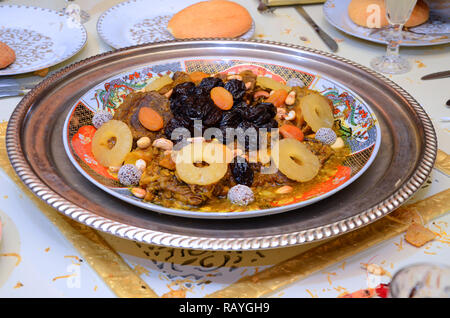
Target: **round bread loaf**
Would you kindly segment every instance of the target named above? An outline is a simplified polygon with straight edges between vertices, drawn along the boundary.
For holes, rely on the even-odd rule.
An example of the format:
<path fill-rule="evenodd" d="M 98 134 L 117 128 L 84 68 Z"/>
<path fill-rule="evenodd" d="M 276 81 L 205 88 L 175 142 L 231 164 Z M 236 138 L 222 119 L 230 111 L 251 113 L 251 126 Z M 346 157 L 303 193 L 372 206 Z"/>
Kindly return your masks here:
<path fill-rule="evenodd" d="M 351 20 L 355 23 L 362 26 L 372 28 L 383 27 L 389 25 L 389 23 L 386 17 L 386 10 L 384 0 L 352 0 L 348 7 L 348 13 Z M 424 23 L 428 20 L 429 16 L 429 8 L 427 4 L 422 0 L 418 0 L 416 5 L 409 19 L 404 26 L 409 27 L 413 27 Z M 380 9 L 380 14 L 379 25 L 376 25 L 374 17 L 375 11 L 369 5 L 378 5 Z"/>
<path fill-rule="evenodd" d="M 11 64 L 15 61 L 16 57 L 14 50 L 6 44 L 2 42 L 0 42 L 0 69 L 1 69 L 5 68 Z"/>
<path fill-rule="evenodd" d="M 223 37 L 232 38 L 237 37 L 247 32 L 251 27 L 252 23 L 252 19 L 248 11 L 243 7 L 235 2 L 223 0 L 211 0 L 197 3 L 185 8 L 174 15 L 168 24 L 168 29 L 174 37 L 179 39 L 192 38 L 200 38 Z"/>

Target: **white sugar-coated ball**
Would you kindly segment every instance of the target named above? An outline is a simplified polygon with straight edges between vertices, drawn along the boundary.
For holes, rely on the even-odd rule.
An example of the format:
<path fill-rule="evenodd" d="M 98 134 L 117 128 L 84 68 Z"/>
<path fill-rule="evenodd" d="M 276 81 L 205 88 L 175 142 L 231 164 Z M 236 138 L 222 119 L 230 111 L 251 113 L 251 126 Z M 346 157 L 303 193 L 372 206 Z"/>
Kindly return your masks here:
<path fill-rule="evenodd" d="M 334 144 L 337 138 L 337 136 L 335 132 L 330 128 L 321 128 L 316 132 L 315 136 L 315 139 L 325 144 L 330 145 Z"/>
<path fill-rule="evenodd" d="M 245 206 L 253 202 L 254 200 L 254 195 L 252 190 L 248 186 L 242 185 L 239 184 L 229 189 L 227 197 L 230 202 L 241 206 Z"/>
<path fill-rule="evenodd" d="M 130 186 L 139 184 L 140 179 L 142 175 L 142 173 L 135 165 L 129 164 L 127 164 L 122 166 L 119 170 L 118 175 L 119 182 L 126 186 Z"/>
<path fill-rule="evenodd" d="M 109 121 L 113 118 L 113 115 L 107 111 L 105 110 L 101 110 L 97 112 L 96 112 L 93 117 L 92 119 L 92 123 L 94 127 L 98 129 L 99 128 L 105 123 Z"/>
<path fill-rule="evenodd" d="M 297 78 L 292 78 L 288 80 L 286 84 L 288 85 L 286 86 L 293 87 L 304 87 L 305 85 L 302 80 L 301 80 Z"/>

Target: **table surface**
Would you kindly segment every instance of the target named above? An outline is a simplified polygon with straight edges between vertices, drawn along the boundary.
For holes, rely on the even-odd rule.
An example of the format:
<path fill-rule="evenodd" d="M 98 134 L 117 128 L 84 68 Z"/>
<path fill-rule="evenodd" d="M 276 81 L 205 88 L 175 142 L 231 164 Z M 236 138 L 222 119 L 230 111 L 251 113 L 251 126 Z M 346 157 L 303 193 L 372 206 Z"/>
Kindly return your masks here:
<path fill-rule="evenodd" d="M 0 245 L 0 254 L 17 253 L 21 259 L 6 256 L 0 257 L 0 297 L 117 297 L 64 236 L 21 189 L 4 171 L 0 169 L 0 219 L 4 226 L 3 239 Z M 303 246 L 272 250 L 244 252 L 239 256 L 245 260 L 236 270 L 226 266 L 212 269 L 208 262 L 201 265 L 175 265 L 169 260 L 175 249 L 151 246 L 147 248 L 160 251 L 144 255 L 141 248 L 133 242 L 100 233 L 106 240 L 157 294 L 161 296 L 182 285 L 189 287 L 185 297 L 201 297 L 223 288 L 245 275 L 252 274 L 275 264 L 280 260 L 294 255 L 309 247 Z M 336 297 L 344 291 L 354 291 L 390 281 L 390 275 L 369 277 L 361 267 L 362 263 L 376 263 L 382 265 L 391 275 L 406 265 L 419 262 L 450 263 L 450 246 L 436 240 L 419 249 L 404 242 L 401 235 L 368 249 L 326 269 L 275 292 L 268 297 Z M 450 44 L 432 47 L 402 48 L 400 53 L 409 59 L 414 66 L 410 73 L 388 77 L 405 89 L 420 103 L 430 116 L 437 132 L 439 149 L 450 154 L 450 124 L 443 121 L 443 117 L 450 117 L 450 108 L 444 104 L 450 97 L 450 78 L 430 81 L 421 81 L 420 76 L 450 68 Z M 327 51 L 327 47 L 293 8 L 279 8 L 272 14 L 258 14 L 256 0 L 234 0 L 245 6 L 253 17 L 256 25 L 255 38 L 296 44 Z M 339 47 L 338 55 L 368 66 L 371 59 L 384 53 L 386 47 L 349 36 L 335 29 L 323 18 L 322 5 L 309 5 L 304 8 L 324 30 L 337 40 Z M 75 1 L 92 16 L 85 25 L 88 32 L 88 42 L 84 49 L 71 59 L 51 68 L 52 71 L 82 59 L 112 49 L 97 35 L 96 22 L 102 12 L 121 1 L 115 0 L 103 0 L 89 1 Z M 409 202 L 429 197 L 450 187 L 450 177 L 434 169 L 427 184 Z M 0 121 L 7 121 L 21 97 L 0 98 Z M 65 1 L 25 1 L 2 1 L 1 4 L 25 4 L 55 9 L 65 7 Z M 445 231 L 450 220 L 450 215 L 446 214 L 427 226 L 433 230 L 441 229 Z M 227 253 L 205 251 L 206 258 L 219 260 Z M 67 278 L 74 270 L 75 264 L 78 277 L 76 285 Z M 235 257 L 237 252 L 230 252 L 227 257 Z M 208 275 L 209 282 L 200 281 Z"/>

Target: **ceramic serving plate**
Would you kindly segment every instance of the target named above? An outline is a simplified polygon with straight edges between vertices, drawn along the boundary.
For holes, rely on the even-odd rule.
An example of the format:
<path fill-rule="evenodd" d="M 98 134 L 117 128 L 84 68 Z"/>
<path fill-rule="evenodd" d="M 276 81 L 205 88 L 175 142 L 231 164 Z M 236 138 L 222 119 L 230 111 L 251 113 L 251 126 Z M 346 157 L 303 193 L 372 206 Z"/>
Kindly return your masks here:
<path fill-rule="evenodd" d="M 152 0 L 151 5 L 149 1 L 143 0 L 133 0 L 123 2 L 106 10 L 99 18 L 97 24 L 97 31 L 101 38 L 110 46 L 117 49 L 135 45 L 165 41 L 174 40 L 174 38 L 167 29 L 167 25 L 172 16 L 179 11 L 192 4 L 199 2 L 199 0 L 176 0 L 172 1 L 160 0 Z M 255 26 L 253 21 L 251 29 L 240 37 L 242 39 L 250 39 L 253 35 L 255 30 Z"/>
<path fill-rule="evenodd" d="M 442 4 L 430 2 L 430 18 L 426 23 L 409 29 L 409 31 L 403 31 L 403 39 L 400 46 L 429 46 L 450 43 L 450 4 Z M 324 16 L 328 22 L 341 31 L 350 35 L 366 40 L 378 43 L 385 44 L 389 36 L 389 29 L 372 29 L 360 26 L 354 23 L 349 17 L 347 9 L 352 0 L 327 0 L 323 7 Z"/>
<path fill-rule="evenodd" d="M 338 56 L 309 48 L 264 41 L 214 40 L 189 40 L 138 46 L 98 55 L 69 66 L 47 78 L 26 95 L 15 109 L 9 120 L 6 137 L 6 146 L 11 163 L 20 178 L 37 196 L 68 217 L 99 230 L 124 238 L 147 243 L 175 247 L 222 250 L 245 250 L 281 247 L 320 240 L 341 234 L 373 222 L 397 208 L 413 195 L 425 182 L 433 167 L 437 149 L 436 135 L 430 120 L 420 105 L 403 89 L 388 79 L 370 69 Z M 381 136 L 378 152 L 372 163 L 354 182 L 326 198 L 307 206 L 291 209 L 297 203 L 274 207 L 274 213 L 244 218 L 203 218 L 181 217 L 132 204 L 108 193 L 87 179 L 71 160 L 66 150 L 72 140 L 66 137 L 67 132 L 76 134 L 81 126 L 90 124 L 81 122 L 77 131 L 71 132 L 67 129 L 68 119 L 79 102 L 89 105 L 85 109 L 88 114 L 94 109 L 108 105 L 108 101 L 116 102 L 120 95 L 107 96 L 108 89 L 112 94 L 111 86 L 126 82 L 123 89 L 133 85 L 140 85 L 138 79 L 142 72 L 150 67 L 165 65 L 162 69 L 152 69 L 155 73 L 173 71 L 166 64 L 183 68 L 200 57 L 200 61 L 216 61 L 213 66 L 227 69 L 233 61 L 249 63 L 262 70 L 288 78 L 294 74 L 305 79 L 305 84 L 329 94 L 341 110 L 353 103 L 362 106 L 368 117 L 373 111 Z M 290 72 L 277 74 L 277 67 Z"/>
<path fill-rule="evenodd" d="M 237 218 L 262 216 L 299 208 L 321 200 L 346 187 L 359 177 L 368 168 L 375 158 L 381 143 L 380 127 L 373 110 L 354 92 L 341 83 L 327 78 L 324 74 L 317 73 L 294 64 L 279 63 L 268 59 L 247 59 L 243 57 L 225 58 L 213 58 L 199 55 L 192 59 L 164 59 L 137 69 L 130 70 L 107 79 L 93 87 L 75 102 L 64 123 L 63 140 L 66 152 L 74 166 L 91 182 L 103 190 L 127 202 L 142 208 L 178 216 L 202 218 Z M 304 86 L 320 92 L 331 100 L 335 107 L 335 119 L 345 142 L 351 149 L 351 153 L 344 162 L 329 179 L 298 195 L 272 201 L 270 209 L 235 212 L 231 211 L 220 211 L 182 210 L 167 208 L 141 200 L 132 195 L 128 187 L 121 186 L 115 175 L 109 172 L 108 167 L 99 165 L 92 154 L 91 142 L 96 130 L 91 124 L 94 113 L 100 110 L 106 110 L 112 113 L 121 103 L 125 95 L 143 88 L 157 78 L 164 75 L 172 75 L 177 71 L 193 72 L 200 71 L 212 74 L 218 73 L 235 74 L 245 70 L 251 70 L 259 76 L 267 76 L 284 83 L 292 79 L 302 81 Z"/>
<path fill-rule="evenodd" d="M 16 61 L 4 69 L 0 69 L 0 75 L 12 75 L 26 73 L 50 67 L 70 58 L 83 48 L 87 40 L 87 33 L 83 25 L 76 21 L 72 18 L 59 12 L 48 9 L 28 6 L 12 5 L 0 5 L 0 41 L 6 43 L 15 51 L 16 57 Z"/>

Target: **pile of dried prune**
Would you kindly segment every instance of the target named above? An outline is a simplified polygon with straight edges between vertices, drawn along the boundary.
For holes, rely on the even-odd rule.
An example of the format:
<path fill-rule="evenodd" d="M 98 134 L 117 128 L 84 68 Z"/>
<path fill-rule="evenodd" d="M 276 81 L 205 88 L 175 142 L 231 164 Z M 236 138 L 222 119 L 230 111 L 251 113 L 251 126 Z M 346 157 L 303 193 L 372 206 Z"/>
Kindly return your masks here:
<path fill-rule="evenodd" d="M 177 128 L 186 128 L 193 135 L 194 121 L 201 120 L 204 128 L 218 126 L 222 116 L 222 110 L 218 108 L 210 98 L 210 90 L 217 86 L 224 86 L 223 81 L 219 78 L 209 77 L 202 80 L 197 86 L 192 82 L 187 82 L 176 85 L 173 89 L 170 99 L 170 108 L 174 118 L 165 126 L 165 135 L 169 138 L 171 138 L 172 132 Z M 178 137 L 174 139 L 178 142 Z"/>
<path fill-rule="evenodd" d="M 173 115 L 173 119 L 169 121 L 165 128 L 165 135 L 171 139 L 172 132 L 177 128 L 186 128 L 192 135 L 194 131 L 194 121 L 201 120 L 203 125 L 202 130 L 211 127 L 216 127 L 221 130 L 224 143 L 235 140 L 226 140 L 226 132 L 227 128 L 241 128 L 237 131 L 244 134 L 247 129 L 253 129 L 257 132 L 262 128 L 270 129 L 278 127 L 278 123 L 274 118 L 276 114 L 276 109 L 274 105 L 270 103 L 259 103 L 253 106 L 249 105 L 243 100 L 246 93 L 246 87 L 243 81 L 236 79 L 232 79 L 224 83 L 219 77 L 206 77 L 197 86 L 192 82 L 187 82 L 174 86 L 170 99 L 170 108 Z M 229 91 L 233 96 L 234 104 L 230 110 L 224 111 L 217 107 L 212 100 L 210 96 L 211 89 L 218 86 L 223 87 Z M 259 143 L 257 133 L 254 139 L 245 134 L 245 149 L 258 149 Z M 181 138 L 175 138 L 174 141 L 179 141 Z"/>
<path fill-rule="evenodd" d="M 242 145 L 247 150 L 254 150 L 259 149 L 260 129 L 265 128 L 269 133 L 271 128 L 278 128 L 278 123 L 274 118 L 276 114 L 276 109 L 274 105 L 270 103 L 259 103 L 253 106 L 249 106 L 244 102 L 237 102 L 229 111 L 225 111 L 220 122 L 220 128 L 224 136 L 226 136 L 226 128 L 238 128 L 235 132 L 237 140 L 246 144 Z M 233 140 L 228 139 L 227 142 L 232 142 Z"/>

